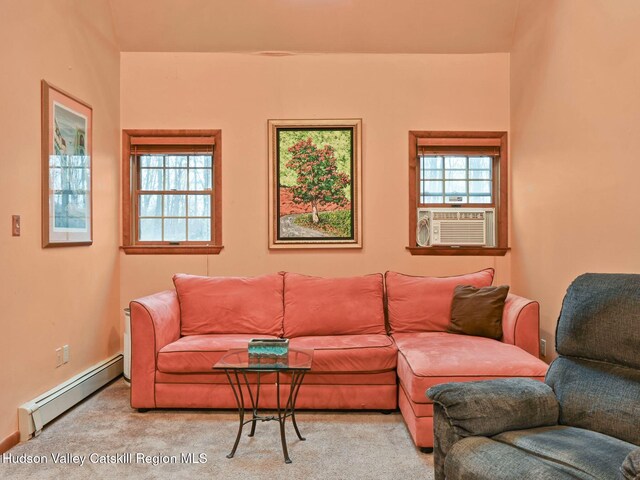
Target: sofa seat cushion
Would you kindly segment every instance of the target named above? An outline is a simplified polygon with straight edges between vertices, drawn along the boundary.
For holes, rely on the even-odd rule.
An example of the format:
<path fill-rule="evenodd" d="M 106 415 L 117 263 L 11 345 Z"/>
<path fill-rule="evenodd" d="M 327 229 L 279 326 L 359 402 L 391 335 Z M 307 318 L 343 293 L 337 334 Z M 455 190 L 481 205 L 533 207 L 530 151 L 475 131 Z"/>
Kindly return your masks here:
<path fill-rule="evenodd" d="M 266 338 L 277 338 L 269 335 L 231 334 L 226 334 L 212 335 L 191 335 L 182 337 L 176 341 L 165 346 L 157 354 L 157 367 L 160 372 L 169 373 L 212 373 L 212 368 L 230 348 L 246 348 L 250 339 L 255 337 Z"/>
<path fill-rule="evenodd" d="M 484 437 L 467 437 L 455 443 L 447 454 L 444 465 L 444 471 L 446 479 L 503 480 L 524 479 L 547 480 L 595 480 L 616 479 L 615 474 L 599 478 L 571 466 L 556 462 L 552 460 L 532 455 L 513 446 Z"/>
<path fill-rule="evenodd" d="M 286 272 L 284 278 L 284 336 L 290 338 L 308 336 L 386 334 L 383 298 L 384 294 L 382 274 L 375 274 L 343 278 L 326 278 L 302 275 Z"/>
<path fill-rule="evenodd" d="M 394 334 L 393 337 L 399 349 L 398 366 L 398 375 L 408 397 L 415 403 L 432 403 L 425 395 L 426 390 L 434 385 L 451 382 L 481 380 L 514 377 L 528 377 L 540 380 L 544 380 L 548 365 L 518 347 L 487 338 L 438 332 L 424 332 L 408 334 Z"/>
<path fill-rule="evenodd" d="M 588 473 L 597 479 L 618 478 L 619 470 L 628 454 L 637 447 L 630 443 L 594 431 L 568 426 L 550 426 L 524 430 L 509 431 L 496 435 L 492 439 L 514 447 L 531 455 L 541 458 L 545 458 L 558 463 L 571 466 L 581 471 Z"/>
<path fill-rule="evenodd" d="M 395 369 L 397 364 L 397 349 L 392 338 L 383 334 L 378 335 L 344 335 L 299 337 L 290 339 L 290 348 L 314 348 L 314 355 L 311 373 L 326 373 L 349 372 L 355 373 L 368 372 L 380 372 Z"/>

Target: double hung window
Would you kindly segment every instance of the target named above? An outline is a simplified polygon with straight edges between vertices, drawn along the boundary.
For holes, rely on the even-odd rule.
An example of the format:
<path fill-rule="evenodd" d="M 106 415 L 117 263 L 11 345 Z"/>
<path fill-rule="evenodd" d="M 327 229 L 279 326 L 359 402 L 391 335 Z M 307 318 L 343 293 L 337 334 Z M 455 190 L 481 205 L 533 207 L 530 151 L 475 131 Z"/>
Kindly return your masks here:
<path fill-rule="evenodd" d="M 124 248 L 127 253 L 219 253 L 221 246 L 221 206 L 220 177 L 221 155 L 221 131 L 137 131 L 126 130 L 123 134 L 125 172 L 124 199 Z"/>
<path fill-rule="evenodd" d="M 409 249 L 413 255 L 504 255 L 508 249 L 507 243 L 508 193 L 507 179 L 508 157 L 506 132 L 457 132 L 411 131 L 409 135 L 410 146 L 409 165 L 410 177 L 409 192 L 410 222 Z M 445 221 L 449 238 L 459 238 L 479 245 L 453 245 L 456 240 L 451 240 L 451 245 L 424 245 L 425 239 L 433 240 L 438 230 L 444 223 L 435 223 L 436 218 L 438 222 Z M 422 239 L 420 232 L 421 224 L 428 230 Z M 484 222 L 485 227 L 479 227 L 479 222 Z M 439 238 L 445 244 L 444 238 Z"/>

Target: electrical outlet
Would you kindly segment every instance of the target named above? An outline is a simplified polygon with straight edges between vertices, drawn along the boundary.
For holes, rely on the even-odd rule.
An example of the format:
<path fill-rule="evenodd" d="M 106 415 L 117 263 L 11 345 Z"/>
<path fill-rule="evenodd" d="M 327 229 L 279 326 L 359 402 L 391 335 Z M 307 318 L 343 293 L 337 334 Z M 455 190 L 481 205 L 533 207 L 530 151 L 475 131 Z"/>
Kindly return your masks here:
<path fill-rule="evenodd" d="M 63 363 L 63 350 L 62 348 L 58 348 L 55 350 L 56 354 L 56 367 L 60 367 Z"/>
<path fill-rule="evenodd" d="M 545 339 L 541 339 L 540 342 L 540 352 L 541 356 L 546 357 L 546 341 Z"/>
<path fill-rule="evenodd" d="M 70 349 L 69 345 L 64 345 L 63 348 L 63 363 L 68 363 L 70 358 Z"/>

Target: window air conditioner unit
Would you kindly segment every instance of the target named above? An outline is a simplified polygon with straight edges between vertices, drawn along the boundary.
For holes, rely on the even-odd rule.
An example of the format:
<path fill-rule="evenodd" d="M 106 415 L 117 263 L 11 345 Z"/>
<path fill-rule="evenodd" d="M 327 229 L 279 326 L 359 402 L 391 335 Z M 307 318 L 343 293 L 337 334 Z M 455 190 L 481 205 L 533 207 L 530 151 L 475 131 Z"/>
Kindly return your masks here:
<path fill-rule="evenodd" d="M 417 242 L 419 246 L 472 246 L 495 247 L 495 208 L 418 208 L 417 217 Z"/>

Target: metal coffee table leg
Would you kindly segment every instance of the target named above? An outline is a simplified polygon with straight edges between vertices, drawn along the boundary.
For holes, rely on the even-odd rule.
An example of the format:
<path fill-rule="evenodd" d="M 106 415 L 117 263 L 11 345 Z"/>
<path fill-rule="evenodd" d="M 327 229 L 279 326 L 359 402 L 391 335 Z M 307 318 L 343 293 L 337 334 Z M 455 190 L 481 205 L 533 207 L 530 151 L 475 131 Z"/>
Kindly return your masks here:
<path fill-rule="evenodd" d="M 293 372 L 292 377 L 291 384 L 291 388 L 287 404 L 287 408 L 289 411 L 289 416 L 291 416 L 293 426 L 298 437 L 302 441 L 306 440 L 301 434 L 297 425 L 295 414 L 295 407 L 297 400 L 298 393 L 303 380 L 306 373 L 305 371 L 300 371 L 298 372 Z"/>
<path fill-rule="evenodd" d="M 239 416 L 239 425 L 237 434 L 235 442 L 233 447 L 231 451 L 227 456 L 227 458 L 232 458 L 236 452 L 242 432 L 244 424 L 244 416 L 245 412 L 244 403 L 244 399 L 240 381 L 237 371 L 234 371 L 235 378 L 237 383 L 235 385 L 227 369 L 224 369 L 234 394 L 237 403 Z"/>
<path fill-rule="evenodd" d="M 252 408 L 252 418 L 245 423 L 252 422 L 251 430 L 248 436 L 253 437 L 255 433 L 256 425 L 257 421 L 262 419 L 258 414 L 259 405 L 260 389 L 260 372 L 257 373 L 257 384 L 255 400 L 252 391 L 246 372 L 243 371 L 242 374 L 250 399 Z"/>
<path fill-rule="evenodd" d="M 276 386 L 277 416 L 260 416 L 258 412 L 261 385 L 260 376 L 261 372 L 257 372 L 257 386 L 255 399 L 245 370 L 240 373 L 248 391 L 251 403 L 252 413 L 251 419 L 245 421 L 245 403 L 241 380 L 238 370 L 233 369 L 233 379 L 228 369 L 224 369 L 234 395 L 238 409 L 239 423 L 237 435 L 232 449 L 226 458 L 234 458 L 242 433 L 245 424 L 252 423 L 249 437 L 254 436 L 257 422 L 262 421 L 276 420 L 279 422 L 281 441 L 285 463 L 292 463 L 288 453 L 286 437 L 286 418 L 290 417 L 296 433 L 299 439 L 303 441 L 306 440 L 301 434 L 296 421 L 295 408 L 300 387 L 307 371 L 292 371 L 290 389 L 284 409 L 281 400 L 281 390 L 280 371 L 276 371 Z"/>
<path fill-rule="evenodd" d="M 281 440 L 285 463 L 292 463 L 291 459 L 289 458 L 286 440 L 285 426 L 286 416 L 287 411 L 285 407 L 284 415 L 281 408 L 280 395 L 280 372 L 276 372 L 276 380 L 277 390 L 276 394 L 277 398 L 277 407 L 278 419 L 280 427 Z"/>

